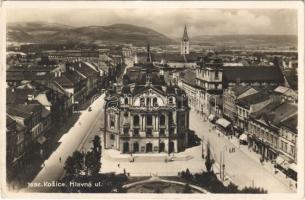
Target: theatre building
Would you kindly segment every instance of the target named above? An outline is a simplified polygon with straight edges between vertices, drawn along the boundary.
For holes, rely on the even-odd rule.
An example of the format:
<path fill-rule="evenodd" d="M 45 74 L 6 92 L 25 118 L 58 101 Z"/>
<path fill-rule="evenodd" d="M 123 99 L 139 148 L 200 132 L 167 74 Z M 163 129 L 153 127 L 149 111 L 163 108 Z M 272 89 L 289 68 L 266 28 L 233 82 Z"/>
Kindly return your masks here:
<path fill-rule="evenodd" d="M 188 144 L 189 122 L 189 113 L 188 100 L 185 92 L 176 86 L 170 86 L 165 83 L 164 78 L 153 65 L 148 53 L 148 58 L 147 63 L 140 64 L 128 70 L 124 76 L 122 86 L 109 91 L 106 96 L 105 109 L 105 120 L 104 145 L 106 149 L 114 149 L 118 150 L 122 153 L 154 153 L 165 152 L 170 153 L 184 151 Z"/>

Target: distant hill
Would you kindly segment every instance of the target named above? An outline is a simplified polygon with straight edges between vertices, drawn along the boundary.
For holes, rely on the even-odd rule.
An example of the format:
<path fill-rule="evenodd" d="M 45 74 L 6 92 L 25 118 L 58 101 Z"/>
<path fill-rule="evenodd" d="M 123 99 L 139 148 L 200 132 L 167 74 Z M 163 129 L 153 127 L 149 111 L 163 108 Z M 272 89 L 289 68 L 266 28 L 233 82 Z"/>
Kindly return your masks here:
<path fill-rule="evenodd" d="M 283 46 L 288 45 L 297 46 L 297 36 L 295 35 L 256 35 L 252 34 L 254 35 L 206 35 L 191 37 L 191 42 L 194 44 L 207 44 L 222 45 L 226 46 L 227 45 L 238 45 L 242 46 L 247 45 L 260 45 L 264 46 L 266 45 Z"/>
<path fill-rule="evenodd" d="M 116 24 L 108 26 L 102 26 L 72 27 L 59 24 L 46 24 L 36 22 L 38 23 L 13 24 L 9 24 L 7 28 L 8 32 L 8 40 L 12 42 L 24 42 L 62 44 L 68 43 L 85 44 L 102 44 L 131 43 L 135 45 L 145 45 L 148 41 L 153 45 L 169 44 L 173 43 L 173 40 L 151 29 L 143 27 L 133 25 L 125 24 Z"/>

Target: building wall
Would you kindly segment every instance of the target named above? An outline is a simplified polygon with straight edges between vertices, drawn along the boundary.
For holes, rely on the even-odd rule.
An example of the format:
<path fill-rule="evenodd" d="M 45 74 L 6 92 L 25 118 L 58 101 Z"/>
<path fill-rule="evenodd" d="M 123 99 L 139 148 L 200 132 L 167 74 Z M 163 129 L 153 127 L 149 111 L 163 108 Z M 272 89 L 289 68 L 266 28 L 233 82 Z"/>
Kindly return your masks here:
<path fill-rule="evenodd" d="M 296 163 L 297 163 L 297 134 L 284 127 L 281 127 L 280 130 L 279 144 L 278 146 L 280 153 L 287 157 L 292 161 Z"/>
<path fill-rule="evenodd" d="M 133 153 L 133 143 L 137 142 L 139 145 L 139 152 L 146 152 L 146 143 L 152 143 L 152 152 L 159 152 L 160 148 L 159 142 L 164 141 L 164 152 L 168 152 L 172 143 L 174 145 L 172 150 L 175 152 L 181 151 L 185 149 L 187 144 L 187 136 L 189 127 L 188 106 L 180 103 L 181 99 L 186 99 L 186 97 L 180 96 L 176 96 L 162 95 L 152 90 L 148 90 L 134 96 L 130 94 L 121 94 L 117 100 L 118 106 L 106 108 L 105 113 L 106 117 L 105 130 L 105 147 L 118 150 L 122 153 Z M 187 101 L 184 102 L 186 105 Z"/>

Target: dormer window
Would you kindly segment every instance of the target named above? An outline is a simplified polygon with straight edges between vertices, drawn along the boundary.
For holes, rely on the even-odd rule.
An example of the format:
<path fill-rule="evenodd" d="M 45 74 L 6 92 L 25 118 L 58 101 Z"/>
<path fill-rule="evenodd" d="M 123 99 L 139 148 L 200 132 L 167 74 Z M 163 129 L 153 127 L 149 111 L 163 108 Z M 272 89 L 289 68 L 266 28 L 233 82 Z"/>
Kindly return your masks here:
<path fill-rule="evenodd" d="M 151 100 L 152 99 L 148 98 L 145 100 L 147 101 L 146 104 L 148 106 L 150 106 L 151 102 Z"/>
<path fill-rule="evenodd" d="M 153 99 L 153 106 L 156 107 L 158 106 L 157 98 L 155 96 Z"/>
<path fill-rule="evenodd" d="M 169 97 L 168 99 L 168 103 L 171 104 L 173 104 L 173 97 Z"/>
<path fill-rule="evenodd" d="M 140 106 L 143 107 L 145 106 L 145 100 L 142 96 L 142 98 L 140 98 Z"/>
<path fill-rule="evenodd" d="M 127 105 L 128 105 L 128 100 L 127 96 L 124 100 L 124 104 Z"/>

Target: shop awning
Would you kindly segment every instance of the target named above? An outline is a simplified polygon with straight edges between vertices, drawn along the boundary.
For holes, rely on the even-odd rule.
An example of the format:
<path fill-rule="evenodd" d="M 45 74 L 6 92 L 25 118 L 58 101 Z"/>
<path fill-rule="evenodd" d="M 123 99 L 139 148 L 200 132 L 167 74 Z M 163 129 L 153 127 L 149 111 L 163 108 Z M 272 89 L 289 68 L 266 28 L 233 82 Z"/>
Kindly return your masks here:
<path fill-rule="evenodd" d="M 289 168 L 289 164 L 288 161 L 286 161 L 284 157 L 280 156 L 279 155 L 276 159 L 276 164 L 281 166 L 283 168 L 287 170 Z"/>
<path fill-rule="evenodd" d="M 42 136 L 40 136 L 37 140 L 37 142 L 41 145 L 45 143 L 47 139 L 46 137 Z"/>
<path fill-rule="evenodd" d="M 215 119 L 215 115 L 211 114 L 210 114 L 208 118 L 211 122 L 212 121 Z"/>
<path fill-rule="evenodd" d="M 227 128 L 231 123 L 227 120 L 223 118 L 221 118 L 217 120 L 216 123 L 217 124 L 225 128 Z"/>
<path fill-rule="evenodd" d="M 239 139 L 243 141 L 247 141 L 247 135 L 245 134 L 241 134 L 239 138 Z"/>
<path fill-rule="evenodd" d="M 296 172 L 298 171 L 297 168 L 297 164 L 296 163 L 293 163 L 289 164 L 288 168 Z"/>
<path fill-rule="evenodd" d="M 282 156 L 278 156 L 276 159 L 276 164 L 280 165 L 284 163 L 285 161 L 285 160 Z"/>

